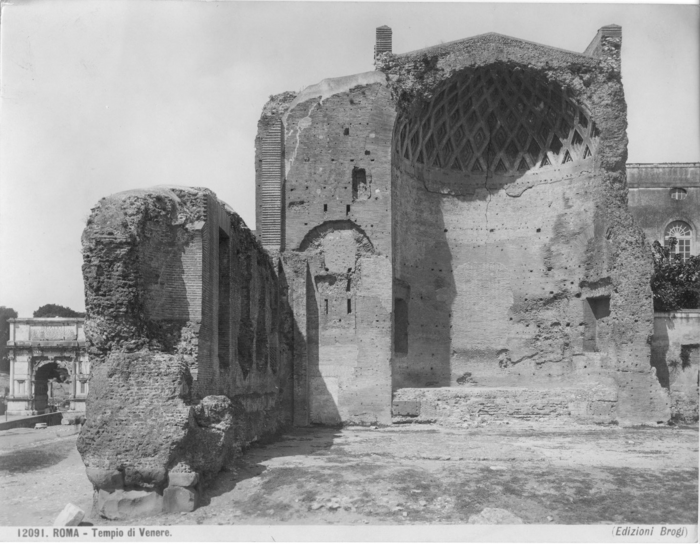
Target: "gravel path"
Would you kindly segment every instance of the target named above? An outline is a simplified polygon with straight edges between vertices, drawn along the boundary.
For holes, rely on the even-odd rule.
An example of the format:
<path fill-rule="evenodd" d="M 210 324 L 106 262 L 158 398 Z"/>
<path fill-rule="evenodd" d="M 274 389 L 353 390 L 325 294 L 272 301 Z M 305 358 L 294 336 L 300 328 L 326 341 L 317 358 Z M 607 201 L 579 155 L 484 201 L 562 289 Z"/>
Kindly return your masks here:
<path fill-rule="evenodd" d="M 426 425 L 402 426 L 374 429 L 356 427 L 295 429 L 273 443 L 253 447 L 239 460 L 235 471 L 220 474 L 209 486 L 198 509 L 192 513 L 162 515 L 137 521 L 140 525 L 199 524 L 414 524 L 440 523 L 463 524 L 486 508 L 504 508 L 527 523 L 548 524 L 649 523 L 698 523 L 698 427 L 621 428 L 612 426 L 549 427 L 539 423 L 466 429 L 449 429 Z M 98 525 L 125 525 L 89 517 L 93 493 L 76 449 L 74 434 L 37 445 L 29 443 L 7 450 L 0 436 L 0 525 L 49 525 L 67 502 L 73 502 L 88 512 L 88 521 Z"/>

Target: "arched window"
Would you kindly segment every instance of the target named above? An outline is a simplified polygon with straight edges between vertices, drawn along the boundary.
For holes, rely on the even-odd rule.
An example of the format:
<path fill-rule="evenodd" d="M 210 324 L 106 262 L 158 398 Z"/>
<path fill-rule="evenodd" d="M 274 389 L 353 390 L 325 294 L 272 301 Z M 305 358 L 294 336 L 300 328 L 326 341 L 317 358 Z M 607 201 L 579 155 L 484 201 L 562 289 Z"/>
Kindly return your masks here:
<path fill-rule="evenodd" d="M 665 243 L 668 246 L 668 239 L 672 237 L 676 238 L 677 243 L 672 252 L 676 254 L 681 254 L 684 260 L 691 256 L 692 246 L 692 228 L 686 223 L 682 221 L 674 221 L 667 226 L 664 237 Z"/>

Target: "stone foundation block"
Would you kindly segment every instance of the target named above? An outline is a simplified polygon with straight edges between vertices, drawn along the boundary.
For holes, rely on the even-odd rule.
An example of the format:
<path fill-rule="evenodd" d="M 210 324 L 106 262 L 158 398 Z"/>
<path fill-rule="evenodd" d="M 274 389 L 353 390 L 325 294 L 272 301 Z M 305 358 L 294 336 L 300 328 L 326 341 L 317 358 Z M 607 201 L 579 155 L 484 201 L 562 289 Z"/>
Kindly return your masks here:
<path fill-rule="evenodd" d="M 393 416 L 402 423 L 413 422 L 432 422 L 447 426 L 459 426 L 508 421 L 538 421 L 548 419 L 585 423 L 610 423 L 616 420 L 617 393 L 613 386 L 600 383 L 588 383 L 579 387 L 543 386 L 538 388 L 516 387 L 455 387 L 433 388 L 405 388 L 394 391 Z"/>
<path fill-rule="evenodd" d="M 115 470 L 109 470 L 93 468 L 88 467 L 86 470 L 87 476 L 90 481 L 96 488 L 107 491 L 107 492 L 119 489 L 123 489 L 124 485 L 122 472 Z"/>
<path fill-rule="evenodd" d="M 416 416 L 420 415 L 421 405 L 420 401 L 400 400 L 394 400 L 392 407 L 392 415 L 399 416 Z"/>
<path fill-rule="evenodd" d="M 163 497 L 163 511 L 166 513 L 191 512 L 196 508 L 198 499 L 198 493 L 194 488 L 190 487 L 172 486 L 172 485 L 164 490 Z"/>
<path fill-rule="evenodd" d="M 112 520 L 142 517 L 161 513 L 163 510 L 163 497 L 154 491 L 144 491 L 134 490 L 130 491 L 118 490 L 111 493 L 104 490 L 99 490 L 96 499 L 96 508 L 99 515 L 105 518 Z"/>

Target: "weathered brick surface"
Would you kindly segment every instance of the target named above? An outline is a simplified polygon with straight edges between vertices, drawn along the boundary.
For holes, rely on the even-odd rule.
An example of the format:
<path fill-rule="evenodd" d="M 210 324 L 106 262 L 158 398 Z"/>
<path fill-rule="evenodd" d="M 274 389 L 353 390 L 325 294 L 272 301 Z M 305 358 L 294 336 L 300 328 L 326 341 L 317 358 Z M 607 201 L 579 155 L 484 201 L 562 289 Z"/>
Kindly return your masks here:
<path fill-rule="evenodd" d="M 570 361 L 587 352 L 605 353 L 604 363 L 624 391 L 617 405 L 619 421 L 642 423 L 669 419 L 669 401 L 650 367 L 647 340 L 653 329 L 649 282 L 651 264 L 642 233 L 627 210 L 626 161 L 626 109 L 620 77 L 620 31 L 615 26 L 600 32 L 588 55 L 571 53 L 492 34 L 379 60 L 382 69 L 390 75 L 398 106 L 393 161 L 394 275 L 410 288 L 407 355 L 394 358 L 394 387 L 450 386 L 466 375 L 493 383 L 513 371 L 529 381 L 570 375 Z M 588 303 L 609 296 L 609 309 L 593 319 Z"/>
<path fill-rule="evenodd" d="M 401 55 L 377 54 L 377 72 L 325 80 L 300 92 L 274 96 L 263 110 L 256 142 L 258 216 L 271 220 L 264 198 L 266 143 L 281 124 L 285 167 L 280 215 L 281 249 L 289 266 L 297 325 L 295 373 L 303 383 L 295 383 L 300 422 L 387 421 L 387 388 L 455 386 L 464 378 L 498 385 L 498 379 L 518 374 L 531 383 L 573 379 L 574 361 L 599 353 L 606 385 L 613 379 L 621 390 L 616 417 L 624 423 L 650 423 L 669 418 L 669 399 L 649 364 L 647 338 L 653 330 L 649 281 L 651 264 L 642 233 L 627 210 L 626 157 L 626 109 L 620 71 L 621 28 L 611 25 L 600 30 L 585 53 L 569 52 L 491 33 Z M 402 322 L 391 322 L 398 299 Z"/>
<path fill-rule="evenodd" d="M 397 390 L 394 397 L 394 421 L 398 423 L 423 422 L 433 422 L 447 426 L 457 426 L 483 424 L 513 420 L 538 421 L 543 420 L 569 421 L 583 423 L 616 423 L 617 388 L 589 382 L 584 388 L 561 383 L 558 387 L 543 388 L 531 387 L 494 387 L 490 388 L 468 387 L 452 387 L 425 389 L 413 389 L 409 388 Z"/>
<path fill-rule="evenodd" d="M 669 391 L 671 399 L 671 412 L 674 419 L 690 423 L 698 421 L 698 404 L 700 400 L 700 310 L 686 310 L 675 312 L 660 312 L 655 314 L 654 333 L 652 340 L 652 362 L 661 383 Z"/>
<path fill-rule="evenodd" d="M 87 420 L 77 443 L 92 482 L 102 494 L 127 490 L 152 490 L 160 497 L 166 487 L 210 477 L 227 464 L 242 447 L 291 423 L 292 325 L 279 269 L 240 219 L 207 189 L 156 188 L 119 194 L 102 200 L 90 216 L 83 238 L 87 317 L 85 326 L 92 368 Z M 126 506 L 122 496 L 115 500 L 103 497 L 100 508 L 110 516 L 141 515 L 146 508 L 162 508 L 163 500 L 137 497 L 138 505 Z M 185 492 L 178 491 L 165 502 L 189 503 Z"/>
<path fill-rule="evenodd" d="M 391 162 L 390 149 L 395 113 L 385 76 L 378 71 L 328 80 L 306 89 L 296 96 L 285 94 L 273 98 L 263 111 L 256 143 L 257 163 L 256 175 L 257 191 L 262 191 L 265 180 L 263 156 L 266 134 L 278 121 L 284 125 L 284 151 L 286 176 L 284 182 L 284 209 L 279 219 L 283 224 L 283 257 L 292 290 L 294 316 L 297 326 L 295 346 L 295 420 L 299 423 L 389 423 L 391 398 L 391 316 L 392 312 L 391 229 Z M 258 218 L 263 216 L 264 199 L 258 198 Z"/>

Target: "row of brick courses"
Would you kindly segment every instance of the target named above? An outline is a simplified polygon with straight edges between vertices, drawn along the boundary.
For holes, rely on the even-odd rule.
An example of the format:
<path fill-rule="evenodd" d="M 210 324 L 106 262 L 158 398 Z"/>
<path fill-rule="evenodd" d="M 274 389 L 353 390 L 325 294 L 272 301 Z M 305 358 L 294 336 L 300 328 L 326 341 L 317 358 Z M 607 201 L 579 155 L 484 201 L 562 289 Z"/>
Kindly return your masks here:
<path fill-rule="evenodd" d="M 269 137 L 271 132 L 277 126 L 281 129 L 280 140 L 282 147 L 279 158 L 282 163 L 285 158 L 284 149 L 285 132 L 284 125 L 280 123 L 283 112 L 295 98 L 297 94 L 290 92 L 286 92 L 270 96 L 270 100 L 265 104 L 261 117 L 258 122 L 258 130 L 255 142 L 255 185 L 257 210 L 256 215 L 256 233 L 263 233 L 263 215 L 261 206 L 263 199 L 263 140 Z M 280 185 L 284 184 L 283 164 L 281 164 L 281 177 L 277 180 Z M 280 232 L 283 232 L 283 225 L 280 221 Z M 284 206 L 280 211 L 284 214 Z M 284 197 L 284 191 L 281 196 Z"/>
<path fill-rule="evenodd" d="M 424 389 L 401 389 L 394 397 L 394 423 L 420 423 L 433 422 L 448 426 L 462 426 L 519 420 L 530 421 L 550 420 L 584 423 L 616 423 L 617 394 L 614 387 L 599 385 L 590 383 L 583 387 L 568 386 L 562 383 L 559 387 L 541 388 L 516 387 L 512 388 L 481 388 L 475 387 Z"/>

